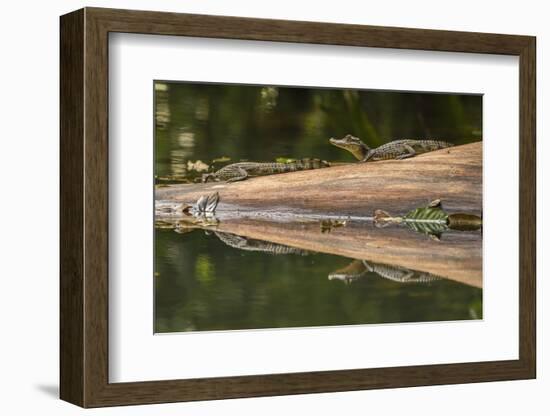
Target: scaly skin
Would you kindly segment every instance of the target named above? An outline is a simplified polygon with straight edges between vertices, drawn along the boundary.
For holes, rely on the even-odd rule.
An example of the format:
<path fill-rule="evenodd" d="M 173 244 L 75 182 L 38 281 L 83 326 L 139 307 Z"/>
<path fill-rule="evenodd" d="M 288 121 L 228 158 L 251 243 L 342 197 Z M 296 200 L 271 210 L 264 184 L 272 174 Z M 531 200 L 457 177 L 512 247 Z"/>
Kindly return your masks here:
<path fill-rule="evenodd" d="M 368 272 L 376 273 L 380 277 L 399 283 L 428 283 L 442 279 L 442 277 L 425 272 L 414 270 L 399 266 L 395 266 L 381 263 L 368 262 L 365 260 L 353 260 L 348 266 L 330 273 L 328 277 L 329 280 L 339 280 L 344 281 L 347 285 L 366 276 Z"/>
<path fill-rule="evenodd" d="M 389 280 L 400 283 L 429 283 L 437 280 L 441 280 L 441 277 L 430 273 L 413 270 L 404 267 L 364 261 L 362 262 L 368 271 L 373 272 L 382 277 Z"/>
<path fill-rule="evenodd" d="M 453 144 L 442 141 L 434 140 L 416 140 L 410 139 L 398 140 L 390 142 L 373 149 L 370 148 L 358 138 L 348 134 L 343 139 L 336 139 L 332 138 L 328 141 L 333 145 L 347 150 L 355 156 L 361 162 L 371 161 L 388 160 L 392 159 L 399 160 L 415 156 L 415 155 L 445 148 L 453 146 Z"/>
<path fill-rule="evenodd" d="M 263 252 L 276 255 L 280 255 L 295 254 L 304 256 L 310 254 L 308 251 L 280 244 L 255 239 L 251 239 L 233 234 L 224 232 L 215 231 L 214 233 L 222 242 L 231 247 L 239 249 L 239 250 Z"/>
<path fill-rule="evenodd" d="M 259 176 L 314 169 L 324 168 L 331 166 L 328 162 L 317 159 L 302 159 L 287 163 L 269 162 L 265 163 L 255 162 L 241 162 L 228 165 L 222 168 L 216 172 L 203 175 L 202 182 L 214 181 L 224 181 L 231 182 L 243 180 L 249 177 Z"/>

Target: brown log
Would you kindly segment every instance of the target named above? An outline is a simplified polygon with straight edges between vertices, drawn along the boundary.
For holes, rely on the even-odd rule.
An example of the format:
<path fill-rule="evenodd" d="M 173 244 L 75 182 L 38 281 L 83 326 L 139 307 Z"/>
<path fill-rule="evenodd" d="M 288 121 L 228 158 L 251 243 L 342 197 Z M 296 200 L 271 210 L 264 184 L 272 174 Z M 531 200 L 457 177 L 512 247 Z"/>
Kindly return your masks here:
<path fill-rule="evenodd" d="M 192 204 L 202 195 L 218 192 L 220 197 L 219 212 L 226 209 L 255 210 L 284 210 L 296 213 L 305 212 L 325 214 L 370 216 L 375 209 L 382 209 L 396 215 L 403 214 L 414 208 L 424 206 L 434 199 L 442 199 L 445 210 L 451 212 L 463 212 L 478 215 L 482 214 L 482 142 L 477 142 L 419 155 L 408 159 L 338 165 L 328 168 L 251 178 L 240 182 L 174 185 L 155 189 L 155 200 Z"/>
<path fill-rule="evenodd" d="M 446 231 L 439 242 L 413 231 L 402 225 L 391 225 L 385 228 L 376 228 L 369 219 L 375 209 L 384 209 L 396 215 L 401 215 L 434 199 L 441 199 L 445 210 L 451 214 L 458 212 L 481 215 L 482 209 L 482 143 L 478 142 L 420 155 L 407 160 L 348 164 L 324 169 L 266 176 L 233 183 L 219 183 L 170 186 L 156 190 L 157 207 L 164 204 L 176 206 L 194 203 L 200 196 L 218 192 L 221 200 L 216 211 L 218 224 L 207 228 L 312 251 L 333 254 L 355 259 L 387 264 L 426 272 L 477 287 L 482 287 L 482 231 Z M 322 234 L 321 220 L 336 217 L 355 216 L 347 220 L 345 225 Z M 189 221 L 181 212 L 164 214 L 157 212 L 157 218 L 168 222 Z"/>

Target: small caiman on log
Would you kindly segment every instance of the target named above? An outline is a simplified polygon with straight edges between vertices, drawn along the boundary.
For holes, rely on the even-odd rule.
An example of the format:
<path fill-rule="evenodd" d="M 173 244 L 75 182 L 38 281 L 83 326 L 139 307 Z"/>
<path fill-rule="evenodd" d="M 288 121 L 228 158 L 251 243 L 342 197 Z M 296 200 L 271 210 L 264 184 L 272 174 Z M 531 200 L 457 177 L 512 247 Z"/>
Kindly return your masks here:
<path fill-rule="evenodd" d="M 271 162 L 240 162 L 231 164 L 224 167 L 213 173 L 207 173 L 202 176 L 202 182 L 217 181 L 223 181 L 232 182 L 239 181 L 249 178 L 247 177 L 261 176 L 314 169 L 329 167 L 331 163 L 318 159 L 301 159 L 287 163 Z"/>
<path fill-rule="evenodd" d="M 437 140 L 430 140 L 426 139 L 418 140 L 411 139 L 397 140 L 384 144 L 374 149 L 369 148 L 362 140 L 349 134 L 340 139 L 331 138 L 329 141 L 332 145 L 346 150 L 353 154 L 358 160 L 362 162 L 394 159 L 399 160 L 412 157 L 419 154 L 455 146 L 453 144 Z"/>

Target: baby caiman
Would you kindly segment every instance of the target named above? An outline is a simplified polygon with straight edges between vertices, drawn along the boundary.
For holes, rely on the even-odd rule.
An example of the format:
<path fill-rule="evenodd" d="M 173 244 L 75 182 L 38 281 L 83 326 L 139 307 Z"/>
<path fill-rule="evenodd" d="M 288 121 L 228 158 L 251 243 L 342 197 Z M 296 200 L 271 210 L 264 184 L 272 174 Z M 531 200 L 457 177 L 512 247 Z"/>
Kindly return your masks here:
<path fill-rule="evenodd" d="M 211 173 L 203 174 L 202 178 L 202 182 L 217 181 L 222 181 L 233 182 L 243 180 L 250 177 L 261 176 L 283 173 L 329 167 L 331 163 L 317 159 L 300 159 L 295 161 L 285 163 L 275 162 L 240 162 L 231 164 L 224 167 L 215 172 Z"/>
<path fill-rule="evenodd" d="M 331 138 L 329 141 L 334 146 L 347 150 L 361 162 L 385 160 L 393 159 L 398 160 L 409 158 L 419 154 L 455 146 L 453 144 L 442 141 L 425 139 L 417 140 L 411 139 L 395 140 L 373 149 L 369 148 L 362 140 L 350 134 L 340 139 Z"/>

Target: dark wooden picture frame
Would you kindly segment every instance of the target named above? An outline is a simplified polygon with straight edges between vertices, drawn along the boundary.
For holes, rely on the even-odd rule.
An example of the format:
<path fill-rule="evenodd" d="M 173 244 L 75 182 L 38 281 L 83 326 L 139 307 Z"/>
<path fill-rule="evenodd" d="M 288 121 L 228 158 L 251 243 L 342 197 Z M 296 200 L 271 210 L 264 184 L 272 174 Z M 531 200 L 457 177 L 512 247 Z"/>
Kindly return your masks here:
<path fill-rule="evenodd" d="M 335 24 L 93 8 L 84 8 L 61 17 L 60 63 L 61 67 L 61 129 L 60 355 L 60 395 L 63 400 L 85 407 L 90 407 L 341 391 L 536 378 L 535 289 L 536 240 L 535 65 L 535 37 L 522 36 Z M 331 371 L 125 383 L 108 383 L 108 113 L 108 34 L 116 32 L 269 41 L 512 55 L 519 56 L 520 76 L 520 140 L 518 144 L 520 172 L 519 328 L 519 359 L 515 360 Z"/>

